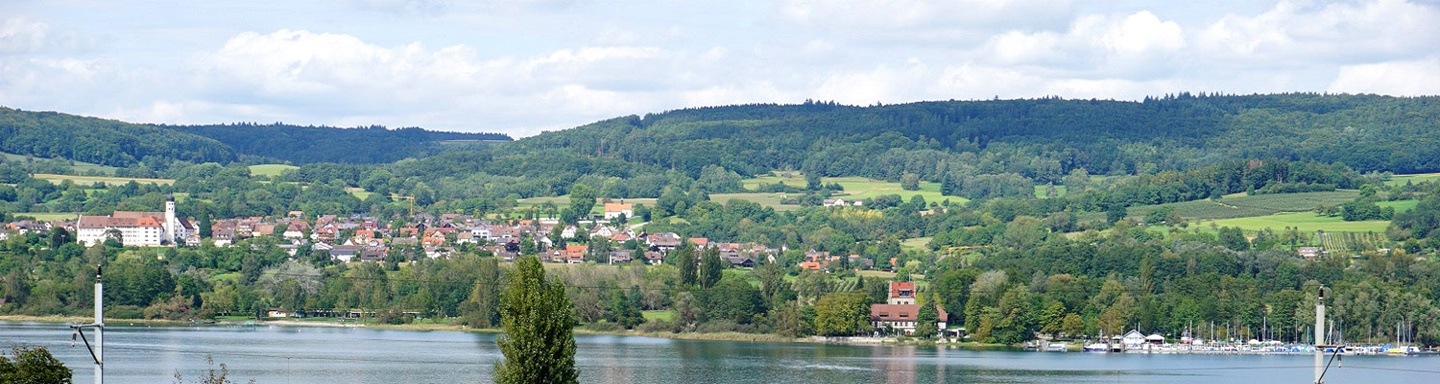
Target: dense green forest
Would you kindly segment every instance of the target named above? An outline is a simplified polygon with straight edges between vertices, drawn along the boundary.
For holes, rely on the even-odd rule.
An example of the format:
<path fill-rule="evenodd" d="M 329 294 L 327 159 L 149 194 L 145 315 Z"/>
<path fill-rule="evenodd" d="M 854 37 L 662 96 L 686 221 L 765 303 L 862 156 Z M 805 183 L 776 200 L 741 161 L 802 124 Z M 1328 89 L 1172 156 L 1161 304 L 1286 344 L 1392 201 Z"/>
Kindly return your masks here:
<path fill-rule="evenodd" d="M 347 128 L 277 124 L 175 125 L 145 125 L 52 112 L 34 112 L 0 107 L 0 152 L 44 158 L 59 158 L 119 167 L 144 165 L 151 169 L 163 168 L 173 161 L 196 163 L 210 162 L 227 163 L 243 159 L 252 163 L 272 162 L 298 164 L 322 162 L 360 164 L 390 163 L 405 158 L 420 158 L 451 150 L 471 149 L 483 142 L 512 140 L 508 135 L 493 133 L 467 133 L 430 131 L 418 128 L 389 129 L 379 126 Z"/>
<path fill-rule="evenodd" d="M 0 107 L 0 151 L 43 158 L 61 158 L 121 167 L 134 165 L 142 161 L 165 162 L 176 160 L 195 162 L 229 162 L 237 159 L 237 152 L 216 140 L 195 135 L 179 133 L 151 126 L 50 112 L 32 112 Z"/>
<path fill-rule="evenodd" d="M 508 135 L 496 133 L 469 133 L 430 131 L 418 128 L 389 129 L 379 126 L 348 128 L 321 126 L 299 126 L 277 123 L 273 124 L 174 125 L 160 125 L 160 127 L 211 138 L 230 146 L 238 153 L 266 160 L 296 164 L 327 162 L 333 163 L 372 164 L 389 163 L 409 157 L 420 158 L 447 150 L 444 141 L 456 142 L 452 146 L 463 146 L 463 142 L 494 141 L 511 141 Z"/>
<path fill-rule="evenodd" d="M 906 171 L 935 182 L 954 171 L 984 174 L 1017 173 L 1041 183 L 1057 181 L 1073 169 L 1083 168 L 1092 174 L 1130 174 L 1189 169 L 1231 159 L 1272 158 L 1346 164 L 1360 171 L 1425 172 L 1440 170 L 1440 158 L 1409 150 L 1435 144 L 1440 138 L 1440 97 L 1401 98 L 1381 96 L 1300 94 L 1233 96 L 1183 94 L 1138 102 L 1058 99 L 927 102 L 859 107 L 820 103 L 797 105 L 753 105 L 699 108 L 615 119 L 522 140 L 507 150 L 559 149 L 675 169 L 696 177 L 704 165 L 715 164 L 748 175 L 779 169 L 817 170 L 822 176 L 863 176 L 896 181 Z"/>

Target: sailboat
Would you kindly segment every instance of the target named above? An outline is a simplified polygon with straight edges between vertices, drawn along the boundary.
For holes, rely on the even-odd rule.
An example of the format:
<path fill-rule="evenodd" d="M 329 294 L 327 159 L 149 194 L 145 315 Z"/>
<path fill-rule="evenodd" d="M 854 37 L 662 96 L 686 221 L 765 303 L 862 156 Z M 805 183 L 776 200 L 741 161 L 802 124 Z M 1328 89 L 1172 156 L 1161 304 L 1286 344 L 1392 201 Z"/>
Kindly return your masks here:
<path fill-rule="evenodd" d="M 1401 323 L 1397 322 L 1396 333 L 1396 347 L 1384 350 L 1387 355 L 1401 356 L 1414 354 L 1419 351 L 1413 346 L 1406 345 L 1407 339 L 1403 337 L 1403 333 L 1408 333 L 1408 329 L 1405 329 Z"/>

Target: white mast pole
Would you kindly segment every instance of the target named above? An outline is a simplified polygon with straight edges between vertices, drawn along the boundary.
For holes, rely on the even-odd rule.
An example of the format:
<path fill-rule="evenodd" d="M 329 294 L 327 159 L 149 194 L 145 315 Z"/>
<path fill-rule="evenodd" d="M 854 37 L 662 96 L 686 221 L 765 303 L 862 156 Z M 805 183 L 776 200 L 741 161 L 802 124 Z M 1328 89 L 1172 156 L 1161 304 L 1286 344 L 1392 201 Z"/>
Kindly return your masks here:
<path fill-rule="evenodd" d="M 101 278 L 101 269 L 97 267 L 97 273 L 94 294 L 94 311 L 96 331 L 96 344 L 94 350 L 96 360 L 94 384 L 103 384 L 103 349 L 104 339 L 103 308 L 103 284 Z"/>
<path fill-rule="evenodd" d="M 1318 289 L 1316 308 L 1315 331 L 1314 384 L 1322 384 L 1324 348 L 1322 348 L 1325 338 L 1325 308 L 1324 299 L 1325 289 L 1323 286 Z"/>

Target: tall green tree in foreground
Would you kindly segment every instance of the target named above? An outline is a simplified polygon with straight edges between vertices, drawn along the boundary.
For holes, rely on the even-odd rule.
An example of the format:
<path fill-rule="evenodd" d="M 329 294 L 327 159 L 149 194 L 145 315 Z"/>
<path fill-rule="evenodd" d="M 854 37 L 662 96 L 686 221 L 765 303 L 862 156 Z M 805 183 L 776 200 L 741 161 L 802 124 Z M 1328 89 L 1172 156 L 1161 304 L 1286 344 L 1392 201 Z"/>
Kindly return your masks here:
<path fill-rule="evenodd" d="M 17 346 L 12 346 L 9 358 L 0 354 L 0 383 L 48 384 L 71 383 L 72 371 L 54 357 L 43 347 L 28 348 Z"/>
<path fill-rule="evenodd" d="M 560 281 L 546 278 L 538 257 L 528 256 L 516 260 L 514 270 L 507 275 L 510 280 L 501 303 L 501 316 L 504 335 L 496 340 L 505 360 L 497 364 L 494 375 L 495 382 L 504 384 L 537 383 L 579 383 L 574 357 L 576 346 L 573 334 L 573 308 Z"/>

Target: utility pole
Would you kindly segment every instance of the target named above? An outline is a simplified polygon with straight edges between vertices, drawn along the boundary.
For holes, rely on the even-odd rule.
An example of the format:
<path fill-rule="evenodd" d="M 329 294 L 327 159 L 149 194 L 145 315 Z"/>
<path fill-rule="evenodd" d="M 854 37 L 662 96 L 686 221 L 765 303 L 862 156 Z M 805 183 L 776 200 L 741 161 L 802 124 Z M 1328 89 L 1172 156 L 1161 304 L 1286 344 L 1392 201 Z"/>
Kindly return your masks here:
<path fill-rule="evenodd" d="M 1317 294 L 1314 344 L 1315 348 L 1314 367 L 1314 384 L 1323 384 L 1322 378 L 1324 373 L 1324 356 L 1325 330 L 1324 326 L 1325 322 L 1325 306 L 1324 302 L 1326 289 L 1322 286 L 1318 290 Z"/>
<path fill-rule="evenodd" d="M 72 341 L 78 335 L 84 342 L 88 351 L 91 353 L 94 364 L 95 373 L 94 380 L 94 384 L 103 384 L 103 335 L 104 331 L 103 314 L 103 294 L 102 269 L 97 267 L 96 279 L 94 293 L 94 313 L 95 319 L 93 324 L 77 324 L 70 326 L 75 332 L 72 336 Z M 88 341 L 83 332 L 83 328 L 94 328 L 97 341 L 93 347 Z"/>

